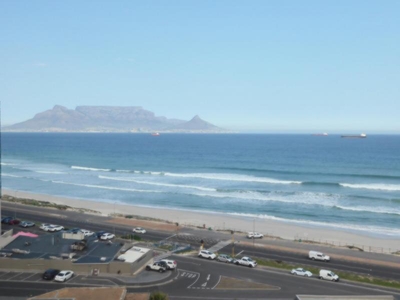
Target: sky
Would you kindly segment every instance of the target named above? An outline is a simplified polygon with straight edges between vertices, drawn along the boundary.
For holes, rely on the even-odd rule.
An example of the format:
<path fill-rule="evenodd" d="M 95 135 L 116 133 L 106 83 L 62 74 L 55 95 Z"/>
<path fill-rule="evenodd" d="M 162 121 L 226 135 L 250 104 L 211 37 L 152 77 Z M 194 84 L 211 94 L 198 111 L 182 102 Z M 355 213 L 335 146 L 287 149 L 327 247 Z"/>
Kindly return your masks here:
<path fill-rule="evenodd" d="M 36 114 L 60 105 L 73 109 L 82 105 L 139 106 L 160 116 L 185 120 L 189 120 L 196 115 L 220 127 L 243 132 L 307 133 L 332 132 L 400 133 L 400 1 L 336 0 L 318 1 L 277 0 L 227 1 L 222 0 L 142 1 L 61 1 L 1 0 L 0 5 L 0 92 L 2 125 L 9 125 L 30 119 Z"/>

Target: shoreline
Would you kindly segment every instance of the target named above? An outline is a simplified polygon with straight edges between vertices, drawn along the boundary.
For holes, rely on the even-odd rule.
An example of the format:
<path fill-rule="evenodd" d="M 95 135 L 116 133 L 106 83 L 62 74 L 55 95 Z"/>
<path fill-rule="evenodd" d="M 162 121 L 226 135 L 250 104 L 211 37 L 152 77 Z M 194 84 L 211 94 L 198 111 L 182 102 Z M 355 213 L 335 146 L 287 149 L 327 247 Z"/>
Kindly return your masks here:
<path fill-rule="evenodd" d="M 80 209 L 92 211 L 83 213 L 94 213 L 93 211 L 98 211 L 102 216 L 119 215 L 130 215 L 140 217 L 149 218 L 155 221 L 164 221 L 168 223 L 178 223 L 182 226 L 193 227 L 210 228 L 213 230 L 233 230 L 236 232 L 243 232 L 256 231 L 262 233 L 266 236 L 278 238 L 291 241 L 299 240 L 324 244 L 329 244 L 333 246 L 344 246 L 348 245 L 368 249 L 385 249 L 390 250 L 381 252 L 393 252 L 400 250 L 398 237 L 384 237 L 372 236 L 361 232 L 357 233 L 333 228 L 319 228 L 311 226 L 305 226 L 277 220 L 265 219 L 254 219 L 249 217 L 232 215 L 215 212 L 211 213 L 162 208 L 147 207 L 122 204 L 118 202 L 112 203 L 102 202 L 91 200 L 82 200 L 70 198 L 12 190 L 8 189 L 2 189 L 2 196 L 8 195 L 15 198 L 34 199 L 32 200 L 45 201 L 61 205 L 67 205 L 78 212 Z"/>

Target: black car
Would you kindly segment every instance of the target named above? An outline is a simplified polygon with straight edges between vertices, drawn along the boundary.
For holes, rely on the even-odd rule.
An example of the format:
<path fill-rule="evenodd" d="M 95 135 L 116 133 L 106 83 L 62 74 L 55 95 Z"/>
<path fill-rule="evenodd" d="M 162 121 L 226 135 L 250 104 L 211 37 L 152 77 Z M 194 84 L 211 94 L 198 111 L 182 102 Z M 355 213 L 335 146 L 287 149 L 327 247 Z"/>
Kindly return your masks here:
<path fill-rule="evenodd" d="M 55 278 L 55 276 L 59 274 L 60 272 L 60 270 L 54 269 L 49 269 L 45 271 L 42 277 L 43 277 L 43 279 L 47 280 L 51 280 Z"/>
<path fill-rule="evenodd" d="M 108 232 L 104 231 L 98 231 L 100 232 L 96 232 L 96 235 L 99 240 L 100 238 L 100 237 L 106 233 Z"/>
<path fill-rule="evenodd" d="M 1 219 L 1 223 L 6 224 L 8 224 L 10 220 L 14 219 L 11 217 L 5 217 Z"/>

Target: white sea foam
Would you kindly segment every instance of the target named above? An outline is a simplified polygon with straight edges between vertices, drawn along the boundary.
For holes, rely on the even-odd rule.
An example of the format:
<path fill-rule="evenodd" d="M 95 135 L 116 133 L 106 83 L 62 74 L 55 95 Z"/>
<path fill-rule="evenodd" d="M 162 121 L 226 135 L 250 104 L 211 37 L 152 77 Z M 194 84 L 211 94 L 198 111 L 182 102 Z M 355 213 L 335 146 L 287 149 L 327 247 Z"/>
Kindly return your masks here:
<path fill-rule="evenodd" d="M 400 236 L 400 230 L 396 228 L 391 228 L 376 226 L 360 225 L 345 223 L 337 223 L 339 222 L 332 223 L 328 223 L 298 219 L 288 219 L 267 215 L 254 214 L 246 213 L 227 213 L 230 215 L 252 218 L 267 219 L 289 223 L 292 223 L 312 226 L 317 228 L 324 227 L 339 229 L 349 230 L 360 231 L 368 233 L 382 234 L 392 236 Z"/>
<path fill-rule="evenodd" d="M 85 187 L 90 188 L 94 188 L 112 190 L 127 191 L 132 192 L 151 193 L 162 193 L 162 191 L 150 190 L 144 190 L 127 188 L 115 187 L 105 186 L 99 185 L 83 184 L 67 182 L 59 181 L 52 181 L 50 182 L 61 184 L 71 185 Z"/>
<path fill-rule="evenodd" d="M 163 175 L 172 177 L 191 178 L 197 178 L 213 180 L 229 181 L 250 182 L 266 183 L 273 184 L 301 184 L 301 181 L 291 181 L 279 180 L 271 178 L 261 177 L 257 177 L 253 176 L 236 174 L 216 173 L 182 173 L 184 174 L 164 172 Z"/>
<path fill-rule="evenodd" d="M 390 184 L 377 184 L 379 183 L 371 184 L 353 184 L 343 183 L 339 183 L 340 186 L 357 189 L 365 189 L 376 190 L 395 191 L 400 191 L 400 185 Z"/>
<path fill-rule="evenodd" d="M 373 207 L 361 206 L 347 207 L 349 206 L 336 205 L 336 207 L 345 210 L 361 212 L 379 213 L 382 214 L 389 214 L 400 215 L 400 210 L 396 209 L 392 209 L 387 207 Z"/>
<path fill-rule="evenodd" d="M 13 166 L 17 164 L 9 163 L 1 162 L 0 164 L 4 166 Z"/>
<path fill-rule="evenodd" d="M 36 173 L 49 174 L 66 174 L 65 172 L 57 171 L 35 171 Z"/>
<path fill-rule="evenodd" d="M 238 192 L 229 192 L 207 193 L 193 193 L 193 195 L 204 197 L 208 197 L 221 198 L 245 200 L 246 202 L 251 201 L 264 201 L 277 202 L 299 204 L 314 205 L 318 205 L 331 207 L 331 206 L 335 205 L 340 197 L 340 195 L 336 195 L 323 193 L 303 192 L 298 192 L 294 194 L 290 194 L 272 193 L 266 194 L 254 191 L 242 191 Z"/>
<path fill-rule="evenodd" d="M 7 177 L 22 178 L 22 176 L 12 175 L 13 174 L 2 173 L 1 176 Z"/>
<path fill-rule="evenodd" d="M 131 178 L 121 177 L 115 177 L 101 176 L 100 174 L 99 178 L 104 179 L 119 181 L 134 182 L 134 183 L 151 185 L 160 186 L 170 187 L 179 188 L 195 189 L 199 190 L 216 192 L 217 190 L 214 188 L 210 188 L 198 186 L 188 185 L 173 184 L 156 182 L 152 182 L 136 180 Z"/>
<path fill-rule="evenodd" d="M 71 169 L 81 170 L 90 171 L 103 171 L 108 172 L 112 170 L 110 169 L 94 168 L 87 167 L 75 166 L 71 166 Z"/>

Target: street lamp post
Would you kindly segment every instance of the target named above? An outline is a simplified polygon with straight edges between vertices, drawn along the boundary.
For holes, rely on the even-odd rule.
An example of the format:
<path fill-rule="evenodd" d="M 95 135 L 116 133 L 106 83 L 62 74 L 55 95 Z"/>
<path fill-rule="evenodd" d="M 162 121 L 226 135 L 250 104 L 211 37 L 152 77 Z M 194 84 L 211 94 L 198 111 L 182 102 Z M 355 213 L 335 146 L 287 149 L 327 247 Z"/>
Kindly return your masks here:
<path fill-rule="evenodd" d="M 253 220 L 253 248 L 255 244 L 255 236 L 254 238 L 255 232 L 255 217 Z"/>

